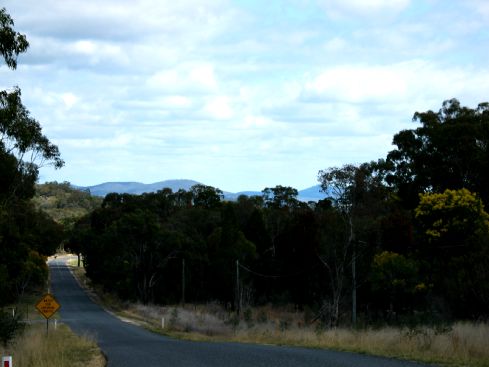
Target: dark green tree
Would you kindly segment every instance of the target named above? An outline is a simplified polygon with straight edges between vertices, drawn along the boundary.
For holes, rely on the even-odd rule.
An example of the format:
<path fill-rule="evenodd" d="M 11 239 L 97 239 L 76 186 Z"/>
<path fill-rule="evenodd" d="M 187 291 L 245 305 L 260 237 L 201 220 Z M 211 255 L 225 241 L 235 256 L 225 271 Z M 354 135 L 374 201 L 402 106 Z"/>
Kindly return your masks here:
<path fill-rule="evenodd" d="M 7 297 L 2 297 L 0 303 L 16 301 L 28 285 L 44 280 L 47 273 L 43 271 L 39 261 L 41 255 L 51 255 L 59 244 L 61 230 L 52 220 L 34 209 L 30 201 L 34 194 L 39 167 L 52 163 L 57 169 L 63 165 L 58 148 L 43 135 L 40 123 L 31 117 L 26 107 L 22 104 L 20 88 L 16 87 L 9 91 L 0 91 L 0 269 L 0 289 L 6 290 Z M 13 29 L 14 22 L 3 7 L 0 11 L 0 51 L 8 68 L 16 69 L 18 55 L 28 48 L 26 37 Z"/>
<path fill-rule="evenodd" d="M 262 192 L 264 202 L 267 207 L 276 209 L 281 208 L 293 208 L 299 205 L 300 203 L 297 199 L 298 193 L 297 189 L 290 187 L 286 187 L 279 185 L 273 188 L 265 188 Z"/>
<path fill-rule="evenodd" d="M 190 192 L 192 194 L 193 204 L 196 206 L 206 208 L 215 208 L 219 206 L 223 197 L 223 192 L 219 189 L 213 187 L 200 184 L 198 184 L 191 187 Z"/>
<path fill-rule="evenodd" d="M 0 52 L 9 68 L 15 69 L 17 65 L 17 58 L 19 54 L 25 52 L 29 45 L 25 35 L 18 33 L 13 28 L 14 22 L 4 7 L 0 11 Z"/>
<path fill-rule="evenodd" d="M 376 174 L 375 165 L 371 164 L 363 164 L 359 166 L 347 165 L 340 168 L 334 167 L 319 172 L 318 177 L 323 192 L 329 193 L 331 202 L 342 220 L 343 225 L 337 226 L 335 232 L 343 228 L 343 234 L 338 233 L 333 236 L 326 234 L 323 238 L 318 256 L 328 271 L 334 296 L 330 308 L 333 313 L 333 324 L 337 324 L 339 313 L 339 305 L 344 287 L 344 281 L 347 266 L 351 266 L 352 312 L 352 323 L 356 324 L 357 302 L 357 261 L 360 253 L 359 244 L 364 249 L 376 242 L 375 233 L 379 224 L 378 219 L 381 215 L 388 193 L 381 176 Z"/>
<path fill-rule="evenodd" d="M 461 106 L 459 101 L 455 99 L 444 101 L 442 107 L 439 111 L 416 112 L 412 120 L 421 125 L 415 129 L 404 130 L 396 134 L 393 139 L 393 144 L 398 147 L 387 155 L 387 165 L 388 173 L 385 179 L 397 189 L 406 206 L 412 209 L 418 205 L 418 193 L 429 191 L 441 192 L 447 189 L 457 189 L 466 188 L 471 191 L 479 194 L 485 204 L 489 205 L 489 103 L 480 103 L 476 109 Z"/>
<path fill-rule="evenodd" d="M 416 292 L 420 293 L 425 291 L 426 285 L 419 280 L 419 266 L 415 260 L 409 259 L 398 253 L 387 251 L 383 251 L 373 257 L 370 279 L 371 286 L 377 302 L 382 306 L 388 306 L 388 317 L 393 318 L 395 313 L 408 306 L 412 303 L 411 299 Z"/>

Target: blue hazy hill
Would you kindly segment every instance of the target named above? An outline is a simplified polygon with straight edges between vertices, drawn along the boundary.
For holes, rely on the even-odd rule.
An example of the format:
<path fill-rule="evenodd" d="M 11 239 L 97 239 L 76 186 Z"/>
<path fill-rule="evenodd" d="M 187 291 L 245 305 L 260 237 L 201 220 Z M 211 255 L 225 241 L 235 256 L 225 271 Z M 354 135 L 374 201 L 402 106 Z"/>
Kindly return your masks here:
<path fill-rule="evenodd" d="M 199 182 L 193 180 L 181 179 L 177 179 L 173 180 L 167 180 L 149 184 L 146 184 L 138 182 L 107 182 L 93 186 L 83 187 L 75 186 L 81 189 L 88 189 L 93 196 L 104 196 L 110 193 L 125 193 L 138 195 L 140 194 L 154 192 L 165 188 L 169 188 L 174 192 L 175 192 L 181 189 L 188 191 L 193 185 L 200 184 Z M 319 190 L 321 186 L 317 185 L 299 191 L 298 199 L 305 202 L 312 201 L 318 202 L 317 201 L 325 198 L 327 196 Z M 236 200 L 240 195 L 253 196 L 260 196 L 262 195 L 261 191 L 244 191 L 235 193 L 224 191 L 224 198 L 231 201 Z"/>
<path fill-rule="evenodd" d="M 137 195 L 145 193 L 154 192 L 166 188 L 170 188 L 174 193 L 180 189 L 189 190 L 194 185 L 198 184 L 200 183 L 192 180 L 179 179 L 177 180 L 169 180 L 148 184 L 137 182 L 108 182 L 92 186 L 85 187 L 85 189 L 89 189 L 91 194 L 95 196 L 104 196 L 110 193 L 122 193 L 135 194 Z"/>

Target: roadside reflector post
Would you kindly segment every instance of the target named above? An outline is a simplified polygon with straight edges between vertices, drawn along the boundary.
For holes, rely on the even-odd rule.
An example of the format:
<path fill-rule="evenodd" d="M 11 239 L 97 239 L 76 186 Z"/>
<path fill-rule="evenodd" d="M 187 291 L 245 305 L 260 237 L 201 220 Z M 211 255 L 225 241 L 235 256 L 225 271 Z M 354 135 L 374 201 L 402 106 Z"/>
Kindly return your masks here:
<path fill-rule="evenodd" d="M 12 356 L 5 356 L 3 357 L 2 358 L 2 367 L 11 367 L 13 366 L 12 361 Z"/>
<path fill-rule="evenodd" d="M 165 320 L 163 316 L 161 319 L 161 328 L 164 329 L 165 327 Z"/>
<path fill-rule="evenodd" d="M 54 329 L 57 330 L 57 319 L 54 319 Z"/>

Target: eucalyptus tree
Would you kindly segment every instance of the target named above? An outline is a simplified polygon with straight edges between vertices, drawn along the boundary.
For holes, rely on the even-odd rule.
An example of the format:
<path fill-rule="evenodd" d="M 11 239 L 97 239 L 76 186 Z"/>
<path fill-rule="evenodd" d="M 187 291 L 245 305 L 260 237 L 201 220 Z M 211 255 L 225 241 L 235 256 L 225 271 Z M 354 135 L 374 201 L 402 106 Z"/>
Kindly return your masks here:
<path fill-rule="evenodd" d="M 45 164 L 52 164 L 57 168 L 62 167 L 64 163 L 60 156 L 57 146 L 51 143 L 46 136 L 42 134 L 42 129 L 40 123 L 30 116 L 29 112 L 21 100 L 21 89 L 14 86 L 11 90 L 0 91 L 0 165 L 4 174 L 0 180 L 0 208 L 16 197 L 29 198 L 34 195 L 34 185 L 37 179 L 39 167 Z M 3 7 L 0 11 L 0 51 L 8 68 L 16 69 L 18 55 L 26 51 L 29 45 L 25 36 L 13 30 L 14 21 Z"/>
<path fill-rule="evenodd" d="M 439 111 L 416 112 L 413 117 L 413 122 L 421 125 L 414 129 L 403 130 L 394 135 L 393 142 L 397 147 L 387 155 L 388 172 L 386 179 L 391 185 L 395 187 L 407 207 L 412 208 L 416 207 L 419 201 L 418 194 L 424 192 L 442 192 L 446 189 L 458 189 L 465 188 L 473 192 L 478 193 L 485 204 L 489 206 L 489 103 L 481 103 L 474 109 L 462 106 L 457 99 L 445 100 Z"/>
<path fill-rule="evenodd" d="M 333 296 L 331 304 L 333 324 L 338 322 L 340 301 L 342 296 L 347 267 L 351 266 L 352 288 L 352 324 L 356 325 L 357 301 L 357 268 L 358 248 L 359 244 L 367 245 L 370 239 L 369 233 L 375 225 L 375 219 L 382 207 L 387 197 L 387 193 L 382 177 L 376 174 L 375 165 L 365 163 L 359 166 L 349 164 L 342 167 L 332 167 L 328 169 L 319 171 L 318 178 L 322 191 L 328 194 L 333 206 L 332 208 L 341 219 L 334 229 L 322 236 L 318 257 L 328 270 Z M 328 215 L 330 221 L 334 220 Z"/>
<path fill-rule="evenodd" d="M 53 253 L 59 239 L 60 228 L 49 218 L 35 210 L 30 200 L 34 196 L 39 167 L 49 163 L 58 168 L 64 165 L 58 149 L 42 132 L 41 124 L 33 118 L 22 102 L 20 88 L 14 87 L 9 90 L 0 91 L 0 255 L 0 290 L 4 296 L 0 303 L 15 301 L 33 279 L 45 276 L 45 265 L 40 256 Z M 27 50 L 29 44 L 25 36 L 14 30 L 14 21 L 3 7 L 0 11 L 0 52 L 8 68 L 16 69 L 18 56 Z"/>

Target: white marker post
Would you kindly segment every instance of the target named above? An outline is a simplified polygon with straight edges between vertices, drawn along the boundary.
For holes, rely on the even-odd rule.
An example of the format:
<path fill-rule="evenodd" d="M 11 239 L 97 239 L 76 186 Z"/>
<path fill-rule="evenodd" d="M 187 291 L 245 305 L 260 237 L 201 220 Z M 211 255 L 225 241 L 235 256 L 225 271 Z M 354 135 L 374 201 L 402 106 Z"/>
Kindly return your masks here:
<path fill-rule="evenodd" d="M 2 359 L 2 367 L 13 367 L 12 360 L 12 356 L 3 356 Z"/>
<path fill-rule="evenodd" d="M 161 319 L 161 328 L 164 329 L 165 327 L 165 320 L 163 316 Z"/>

